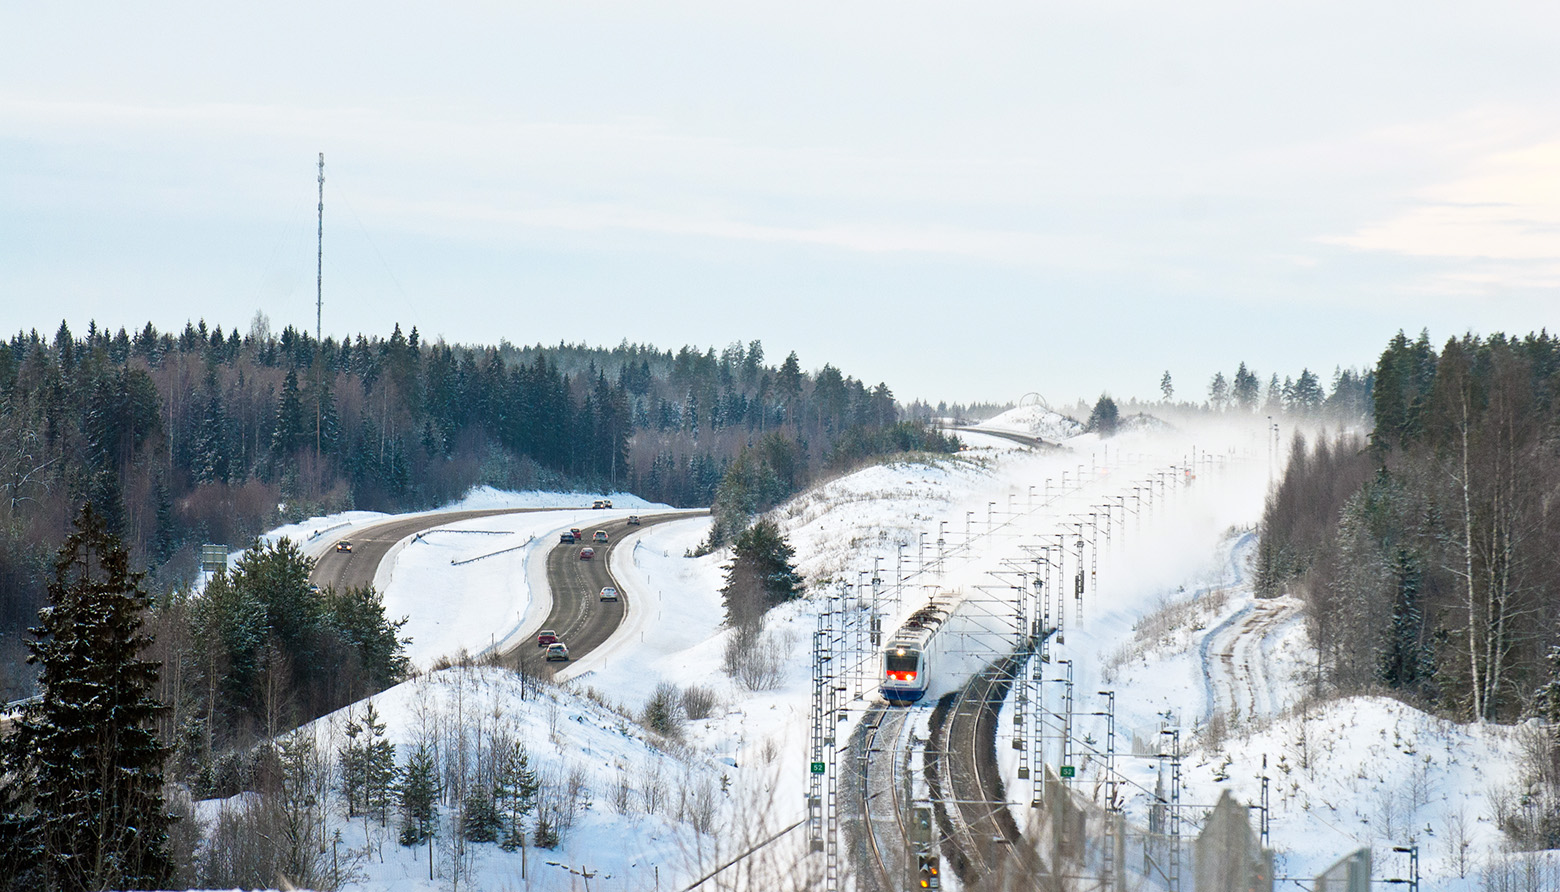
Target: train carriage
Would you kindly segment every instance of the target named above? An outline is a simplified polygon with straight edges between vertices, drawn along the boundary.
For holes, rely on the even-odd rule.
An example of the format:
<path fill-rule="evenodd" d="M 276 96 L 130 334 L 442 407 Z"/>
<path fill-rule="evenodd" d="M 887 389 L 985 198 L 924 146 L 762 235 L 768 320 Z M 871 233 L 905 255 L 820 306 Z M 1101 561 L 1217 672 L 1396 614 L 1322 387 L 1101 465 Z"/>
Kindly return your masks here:
<path fill-rule="evenodd" d="M 938 634 L 950 617 L 955 604 L 946 597 L 936 597 L 909 617 L 885 644 L 881 653 L 880 695 L 891 705 L 907 705 L 921 700 L 929 688 L 932 667 L 937 664 L 943 640 Z"/>

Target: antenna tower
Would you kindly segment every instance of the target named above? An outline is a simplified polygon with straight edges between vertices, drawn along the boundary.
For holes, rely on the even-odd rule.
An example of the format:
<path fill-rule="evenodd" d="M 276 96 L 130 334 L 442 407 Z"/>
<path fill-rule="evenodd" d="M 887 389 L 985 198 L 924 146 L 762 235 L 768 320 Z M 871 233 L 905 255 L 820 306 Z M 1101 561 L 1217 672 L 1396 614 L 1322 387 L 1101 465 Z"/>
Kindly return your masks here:
<path fill-rule="evenodd" d="M 322 151 L 319 155 L 318 168 L 318 222 L 317 247 L 317 301 L 316 340 L 318 343 L 321 338 L 322 290 L 323 227 L 323 188 L 325 180 L 324 171 L 324 157 Z"/>

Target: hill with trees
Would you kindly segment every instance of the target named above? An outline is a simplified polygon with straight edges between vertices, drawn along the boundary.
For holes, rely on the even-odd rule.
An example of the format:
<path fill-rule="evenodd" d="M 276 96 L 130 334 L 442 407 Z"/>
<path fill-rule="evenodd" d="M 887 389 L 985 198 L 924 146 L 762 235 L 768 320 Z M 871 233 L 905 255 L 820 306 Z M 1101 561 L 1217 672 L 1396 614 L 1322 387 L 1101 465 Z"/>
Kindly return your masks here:
<path fill-rule="evenodd" d="M 678 506 L 711 506 L 734 463 L 745 469 L 727 489 L 724 530 L 741 531 L 749 515 L 792 493 L 818 473 L 898 448 L 955 448 L 919 423 L 903 424 L 887 384 L 867 385 L 830 364 L 808 373 L 794 352 L 773 366 L 757 340 L 724 348 L 661 350 L 646 345 L 466 346 L 424 341 L 416 330 L 319 340 L 289 325 L 276 335 L 260 313 L 245 332 L 193 321 L 180 332 L 88 326 L 81 336 L 63 321 L 52 338 L 21 331 L 0 350 L 0 587 L 0 690 L 8 699 L 31 692 L 22 635 L 42 607 L 50 560 L 78 505 L 89 501 L 147 577 L 150 590 L 168 592 L 194 575 L 194 546 L 209 541 L 241 546 L 265 528 L 289 520 L 349 509 L 404 511 L 438 506 L 483 483 L 508 489 L 622 490 Z"/>

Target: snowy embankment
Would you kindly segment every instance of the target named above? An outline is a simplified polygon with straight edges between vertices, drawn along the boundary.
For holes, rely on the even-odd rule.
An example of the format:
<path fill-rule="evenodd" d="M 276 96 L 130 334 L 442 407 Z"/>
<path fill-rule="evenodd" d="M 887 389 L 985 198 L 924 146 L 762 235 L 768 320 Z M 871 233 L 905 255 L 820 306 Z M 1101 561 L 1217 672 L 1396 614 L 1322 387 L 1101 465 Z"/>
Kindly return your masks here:
<path fill-rule="evenodd" d="M 1008 410 L 996 416 L 978 423 L 977 427 L 1015 432 L 1033 436 L 1052 442 L 1064 441 L 1084 432 L 1083 425 L 1074 419 L 1040 406 L 1023 406 Z"/>
<path fill-rule="evenodd" d="M 1273 468 L 1224 448 L 1186 485 L 1172 481 L 1151 508 L 1121 494 L 1165 463 L 1185 462 L 1193 441 L 1165 432 L 1133 432 L 1104 442 L 1091 435 L 1072 438 L 1072 451 L 1040 454 L 997 438 L 962 433 L 972 451 L 936 462 L 881 465 L 827 483 L 774 511 L 817 597 L 879 576 L 884 612 L 901 616 L 935 590 L 961 592 L 995 627 L 1005 620 L 1003 562 L 1030 559 L 1019 547 L 1083 531 L 1092 506 L 1119 498 L 1114 524 L 1089 531 L 1101 539 L 1097 585 L 1083 603 L 1065 603 L 1067 632 L 1052 656 L 1073 661 L 1078 739 L 1105 737 L 1095 691 L 1115 690 L 1119 752 L 1157 753 L 1162 728 L 1181 729 L 1188 819 L 1228 788 L 1243 802 L 1257 803 L 1265 756 L 1281 875 L 1307 876 L 1362 844 L 1376 847 L 1379 865 L 1392 845 L 1420 844 L 1427 879 L 1469 873 L 1498 846 L 1491 791 L 1509 788 L 1518 740 L 1513 729 L 1452 726 L 1385 699 L 1305 703 L 1304 669 L 1311 662 L 1299 613 L 1252 626 L 1260 641 L 1233 631 L 1258 610 L 1241 567 L 1253 540 L 1231 532 L 1254 524 Z M 772 612 L 762 647 L 777 657 L 777 670 L 754 691 L 724 673 L 728 640 L 719 593 L 728 552 L 688 558 L 708 532 L 707 518 L 646 528 L 615 547 L 612 569 L 627 597 L 627 621 L 614 640 L 561 673 L 566 686 L 526 696 L 513 676 L 498 669 L 455 668 L 417 678 L 376 697 L 401 763 L 420 739 L 472 740 L 501 733 L 521 740 L 558 790 L 573 790 L 575 813 L 558 849 L 528 856 L 526 884 L 539 889 L 574 888 L 585 869 L 595 889 L 680 888 L 755 841 L 780 835 L 760 852 L 760 875 L 803 857 L 802 833 L 779 833 L 803 818 L 811 691 L 810 646 L 820 602 L 796 601 Z M 545 531 L 570 526 L 573 519 L 548 513 L 503 528 L 509 540 L 535 536 L 536 544 L 451 573 L 449 558 L 483 548 L 456 534 L 395 555 L 386 598 L 429 639 L 418 658 L 489 648 L 506 629 L 523 628 L 540 601 Z M 333 823 L 356 853 L 353 889 L 449 888 L 457 872 L 473 888 L 519 888 L 522 854 L 482 843 L 459 857 L 447 807 L 430 882 L 426 850 L 396 846 L 393 829 L 344 818 L 335 799 Z M 647 734 L 633 720 L 662 685 L 709 694 L 710 715 L 685 722 L 678 743 Z M 1158 763 L 1152 759 L 1121 759 L 1129 821 L 1143 825 Z M 339 747 L 343 714 L 315 723 L 322 740 Z M 872 697 L 870 664 L 850 687 Z M 1239 431 L 1221 441 L 1245 446 L 1252 438 Z M 1060 687 L 1046 685 L 1052 708 L 1059 708 Z M 1473 888 L 1437 880 L 1425 889 Z M 1198 448 L 1219 441 L 1204 430 Z M 498 529 L 491 517 L 470 526 Z"/>

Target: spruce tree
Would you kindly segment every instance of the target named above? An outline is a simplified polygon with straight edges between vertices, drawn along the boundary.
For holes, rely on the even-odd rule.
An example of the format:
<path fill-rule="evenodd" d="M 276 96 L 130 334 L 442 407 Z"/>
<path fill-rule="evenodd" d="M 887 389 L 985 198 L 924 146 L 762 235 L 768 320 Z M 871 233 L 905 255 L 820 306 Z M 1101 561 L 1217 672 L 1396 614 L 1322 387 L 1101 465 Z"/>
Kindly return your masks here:
<path fill-rule="evenodd" d="M 417 845 L 433 834 L 435 825 L 435 805 L 438 795 L 438 787 L 435 763 L 431 749 L 425 745 L 419 745 L 412 753 L 397 791 L 401 810 L 402 822 L 399 838 L 400 844 L 408 846 Z"/>
<path fill-rule="evenodd" d="M 163 768 L 167 753 L 151 726 L 163 706 L 154 698 L 158 663 L 137 659 L 151 639 L 140 631 L 151 597 L 140 588 L 144 574 L 130 572 L 128 553 L 89 504 L 76 515 L 75 526 L 58 553 L 48 606 L 40 612 L 28 661 L 40 666 L 41 698 L 28 706 L 7 743 L 0 801 L 8 808 L 3 879 L 10 888 L 25 884 L 63 890 L 164 888 L 173 873 L 168 834 L 172 818 L 163 799 Z"/>
<path fill-rule="evenodd" d="M 1087 428 L 1098 433 L 1102 436 L 1109 436 L 1115 433 L 1120 424 L 1119 410 L 1113 399 L 1106 395 L 1102 395 L 1093 409 L 1087 423 Z"/>
<path fill-rule="evenodd" d="M 771 607 L 800 596 L 803 588 L 803 579 L 793 566 L 794 551 L 776 525 L 770 520 L 762 520 L 738 535 L 733 547 L 733 561 L 727 567 L 727 581 L 722 590 L 729 626 L 738 627 L 758 623 Z"/>

